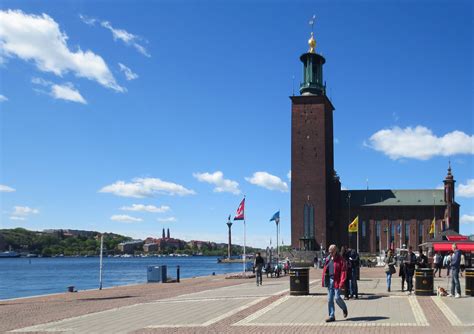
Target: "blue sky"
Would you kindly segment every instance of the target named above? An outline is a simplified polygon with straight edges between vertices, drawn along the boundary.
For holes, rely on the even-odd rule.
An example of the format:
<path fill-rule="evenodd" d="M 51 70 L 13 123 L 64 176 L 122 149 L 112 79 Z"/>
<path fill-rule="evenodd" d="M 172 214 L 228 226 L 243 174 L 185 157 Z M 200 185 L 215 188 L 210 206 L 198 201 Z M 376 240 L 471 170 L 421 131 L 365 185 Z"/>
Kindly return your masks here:
<path fill-rule="evenodd" d="M 473 7 L 468 1 L 385 1 L 284 1 L 272 2 L 230 1 L 225 3 L 214 1 L 62 1 L 2 1 L 0 25 L 0 118 L 1 122 L 0 215 L 1 228 L 24 227 L 29 229 L 70 228 L 115 232 L 135 237 L 160 236 L 162 227 L 169 228 L 173 237 L 226 242 L 226 220 L 246 194 L 247 238 L 250 245 L 266 247 L 271 237 L 275 243 L 275 225 L 267 220 L 280 208 L 282 240 L 287 244 L 290 238 L 290 96 L 301 80 L 302 66 L 298 57 L 306 51 L 310 29 L 308 22 L 313 13 L 317 15 L 315 30 L 317 49 L 327 60 L 324 71 L 328 94 L 334 104 L 335 166 L 345 189 L 368 188 L 429 189 L 441 186 L 450 159 L 457 184 L 456 201 L 461 204 L 461 233 L 474 233 Z M 238 221 L 233 228 L 234 241 L 242 243 L 243 226 Z"/>

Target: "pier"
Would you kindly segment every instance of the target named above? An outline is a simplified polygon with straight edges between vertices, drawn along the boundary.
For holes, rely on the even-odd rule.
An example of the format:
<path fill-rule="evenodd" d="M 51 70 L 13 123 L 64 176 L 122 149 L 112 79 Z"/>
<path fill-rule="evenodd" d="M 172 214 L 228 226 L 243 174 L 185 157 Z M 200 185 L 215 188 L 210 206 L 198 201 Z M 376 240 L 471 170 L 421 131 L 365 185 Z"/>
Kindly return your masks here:
<path fill-rule="evenodd" d="M 392 283 L 392 293 L 386 293 L 383 268 L 362 268 L 359 284 L 360 299 L 347 301 L 349 315 L 345 320 L 340 309 L 336 311 L 336 323 L 324 323 L 327 313 L 327 298 L 326 289 L 321 287 L 321 270 L 310 268 L 310 296 L 289 296 L 289 276 L 264 279 L 263 286 L 257 287 L 253 280 L 231 280 L 222 275 L 187 279 L 183 279 L 181 283 L 137 285 L 29 298 L 0 301 L 0 332 L 35 333 L 57 332 L 92 333 L 286 333 L 379 333 L 383 331 L 393 333 L 472 333 L 474 329 L 474 318 L 472 314 L 474 297 L 464 297 L 464 279 L 461 279 L 463 295 L 460 299 L 432 296 L 408 296 L 400 291 L 400 280 L 394 276 Z M 436 279 L 434 286 L 446 286 L 446 278 Z"/>

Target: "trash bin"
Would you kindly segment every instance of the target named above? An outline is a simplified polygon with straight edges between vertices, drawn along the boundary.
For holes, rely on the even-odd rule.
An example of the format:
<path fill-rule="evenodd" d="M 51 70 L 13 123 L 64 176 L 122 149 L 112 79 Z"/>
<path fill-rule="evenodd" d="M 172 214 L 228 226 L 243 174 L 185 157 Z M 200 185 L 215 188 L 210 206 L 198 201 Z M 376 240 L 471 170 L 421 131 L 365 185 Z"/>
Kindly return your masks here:
<path fill-rule="evenodd" d="M 474 296 L 474 268 L 466 268 L 465 271 L 465 292 L 466 296 Z"/>
<path fill-rule="evenodd" d="M 290 276 L 290 295 L 309 295 L 309 268 L 297 267 L 295 268 L 291 268 L 289 272 Z"/>
<path fill-rule="evenodd" d="M 153 282 L 159 282 L 166 283 L 167 279 L 167 268 L 166 264 L 161 266 L 148 266 L 147 273 L 147 281 L 148 283 Z"/>
<path fill-rule="evenodd" d="M 433 291 L 433 270 L 428 268 L 423 268 L 421 269 L 417 269 L 415 272 L 415 293 L 416 295 L 425 296 L 429 296 L 434 294 Z"/>

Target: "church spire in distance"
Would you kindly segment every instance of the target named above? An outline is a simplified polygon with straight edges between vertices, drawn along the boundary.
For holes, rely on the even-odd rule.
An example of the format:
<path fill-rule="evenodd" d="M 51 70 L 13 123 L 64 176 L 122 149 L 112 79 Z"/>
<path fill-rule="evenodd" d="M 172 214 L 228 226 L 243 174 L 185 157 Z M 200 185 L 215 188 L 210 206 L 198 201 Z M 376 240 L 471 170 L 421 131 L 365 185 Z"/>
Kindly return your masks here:
<path fill-rule="evenodd" d="M 316 53 L 316 41 L 314 37 L 314 25 L 316 17 L 314 14 L 312 18 L 309 22 L 311 26 L 311 35 L 308 41 L 309 49 L 307 53 L 301 55 L 300 59 L 303 64 L 304 68 L 303 77 L 303 81 L 300 85 L 300 95 L 326 95 L 326 86 L 323 82 L 323 65 L 325 61 L 324 57 Z"/>

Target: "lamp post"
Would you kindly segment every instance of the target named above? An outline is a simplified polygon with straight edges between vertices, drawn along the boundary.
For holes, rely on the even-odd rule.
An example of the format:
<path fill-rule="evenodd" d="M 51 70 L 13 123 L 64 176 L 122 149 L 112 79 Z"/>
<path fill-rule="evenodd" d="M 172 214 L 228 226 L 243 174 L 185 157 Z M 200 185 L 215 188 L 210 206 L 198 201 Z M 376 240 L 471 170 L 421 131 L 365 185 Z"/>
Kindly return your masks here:
<path fill-rule="evenodd" d="M 229 215 L 227 223 L 228 229 L 228 257 L 229 261 L 231 257 L 231 229 L 232 223 L 230 218 L 232 217 Z"/>
<path fill-rule="evenodd" d="M 349 221 L 347 222 L 349 223 L 348 227 L 351 223 L 351 194 L 349 191 L 348 196 L 349 212 Z M 348 245 L 350 248 L 350 243 L 351 237 L 350 232 L 348 232 Z"/>
<path fill-rule="evenodd" d="M 279 252 L 279 226 L 280 218 L 278 217 L 276 218 L 275 218 L 277 233 L 277 237 L 276 241 L 277 240 L 276 246 L 277 260 L 277 264 L 278 262 L 280 257 L 278 256 L 280 255 Z"/>
<path fill-rule="evenodd" d="M 102 282 L 103 264 L 103 238 L 104 238 L 103 234 L 100 234 L 100 256 L 99 273 L 99 290 L 102 290 Z"/>

